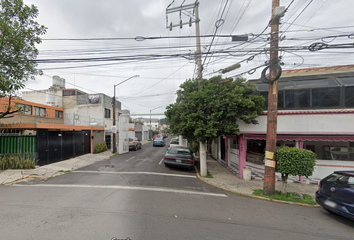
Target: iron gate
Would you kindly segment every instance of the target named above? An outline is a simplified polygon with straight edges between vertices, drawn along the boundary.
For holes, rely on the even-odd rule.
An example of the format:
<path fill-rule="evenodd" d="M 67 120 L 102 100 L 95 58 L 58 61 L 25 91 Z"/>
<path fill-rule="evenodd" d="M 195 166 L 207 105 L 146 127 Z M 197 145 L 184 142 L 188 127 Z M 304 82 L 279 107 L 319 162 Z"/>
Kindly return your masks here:
<path fill-rule="evenodd" d="M 86 154 L 91 152 L 91 136 L 90 131 L 51 131 L 40 129 L 37 133 L 38 165 L 43 165 L 52 163 L 64 160 Z"/>

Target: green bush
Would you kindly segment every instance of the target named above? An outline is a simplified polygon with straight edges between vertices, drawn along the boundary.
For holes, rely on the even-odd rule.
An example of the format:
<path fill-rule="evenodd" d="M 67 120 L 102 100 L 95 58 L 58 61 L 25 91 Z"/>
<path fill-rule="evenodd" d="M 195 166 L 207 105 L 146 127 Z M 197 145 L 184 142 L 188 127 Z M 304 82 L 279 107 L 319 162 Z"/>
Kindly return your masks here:
<path fill-rule="evenodd" d="M 286 189 L 287 180 L 289 175 L 298 176 L 304 176 L 308 177 L 311 176 L 314 170 L 316 154 L 310 150 L 304 149 L 295 148 L 284 146 L 280 146 L 282 147 L 277 147 L 276 156 L 276 171 L 281 173 L 283 182 L 284 183 L 283 190 L 285 193 Z"/>
<path fill-rule="evenodd" d="M 34 159 L 32 159 L 25 155 L 26 156 L 13 155 L 5 154 L 1 154 L 0 157 L 0 170 L 13 169 L 34 169 L 36 165 L 36 160 Z"/>
<path fill-rule="evenodd" d="M 98 153 L 103 152 L 108 150 L 106 149 L 108 149 L 106 144 L 105 142 L 101 142 L 101 143 L 96 144 L 94 148 L 94 153 Z"/>

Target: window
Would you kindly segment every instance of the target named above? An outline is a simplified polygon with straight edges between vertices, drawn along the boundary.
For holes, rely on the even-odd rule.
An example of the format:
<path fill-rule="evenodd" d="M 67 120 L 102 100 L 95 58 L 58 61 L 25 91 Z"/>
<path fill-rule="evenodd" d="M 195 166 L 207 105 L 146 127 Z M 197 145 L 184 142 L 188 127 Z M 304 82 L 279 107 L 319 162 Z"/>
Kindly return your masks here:
<path fill-rule="evenodd" d="M 63 111 L 61 111 L 55 110 L 55 118 L 63 118 Z"/>
<path fill-rule="evenodd" d="M 45 108 L 35 107 L 34 108 L 34 115 L 39 116 L 45 117 L 47 114 L 46 115 L 46 110 Z"/>
<path fill-rule="evenodd" d="M 110 118 L 110 109 L 105 108 L 105 118 Z"/>
<path fill-rule="evenodd" d="M 173 154 L 178 154 L 187 155 L 191 155 L 191 154 L 190 150 L 186 149 L 178 148 L 170 148 L 170 151 L 169 149 L 168 153 Z"/>
<path fill-rule="evenodd" d="M 321 89 L 313 89 L 312 92 L 312 106 L 313 108 L 320 107 L 318 108 L 327 107 L 339 107 L 340 101 L 340 89 L 338 88 L 325 88 Z"/>
<path fill-rule="evenodd" d="M 354 87 L 345 87 L 345 107 L 352 108 L 354 107 Z"/>
<path fill-rule="evenodd" d="M 18 104 L 19 113 L 22 114 L 28 115 L 32 115 L 32 107 L 30 105 Z"/>
<path fill-rule="evenodd" d="M 261 92 L 260 95 L 264 97 L 265 101 L 264 102 L 263 109 L 267 109 L 268 107 L 268 92 Z"/>
<path fill-rule="evenodd" d="M 76 95 L 76 91 L 74 90 L 66 90 L 64 91 L 63 92 L 63 96 L 75 96 Z"/>
<path fill-rule="evenodd" d="M 239 148 L 238 145 L 238 138 L 234 138 L 230 140 L 230 148 L 234 149 L 238 149 Z"/>
<path fill-rule="evenodd" d="M 278 94 L 278 107 L 279 109 L 283 109 L 284 107 L 284 91 L 279 91 Z M 268 107 L 268 92 L 261 92 L 260 95 L 264 97 L 265 101 L 264 102 L 263 109 L 265 109 L 265 111 Z"/>
<path fill-rule="evenodd" d="M 294 91 L 285 91 L 285 108 L 288 109 L 310 108 L 310 90 L 298 90 Z"/>
<path fill-rule="evenodd" d="M 278 94 L 278 109 L 284 109 L 284 91 L 279 91 Z"/>

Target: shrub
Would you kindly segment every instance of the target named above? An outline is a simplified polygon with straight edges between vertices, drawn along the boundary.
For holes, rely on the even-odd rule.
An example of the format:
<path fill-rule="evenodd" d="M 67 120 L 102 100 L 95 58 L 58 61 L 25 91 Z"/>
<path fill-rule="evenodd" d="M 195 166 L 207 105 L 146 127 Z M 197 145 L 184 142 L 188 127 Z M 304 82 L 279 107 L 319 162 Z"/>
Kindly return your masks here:
<path fill-rule="evenodd" d="M 108 149 L 106 144 L 105 142 L 101 142 L 101 143 L 96 144 L 94 148 L 94 153 L 98 153 L 103 152 L 108 150 L 106 149 Z"/>
<path fill-rule="evenodd" d="M 285 146 L 280 146 L 282 147 L 277 147 L 276 156 L 276 171 L 281 173 L 283 184 L 283 191 L 286 191 L 287 180 L 289 175 L 298 176 L 304 176 L 308 177 L 311 176 L 314 170 L 316 154 L 309 150 L 305 149 L 294 148 Z"/>
<path fill-rule="evenodd" d="M 34 169 L 36 165 L 36 160 L 34 159 L 29 158 L 27 155 L 23 156 L 17 155 L 1 154 L 0 157 L 0 168 L 1 170 L 12 169 Z"/>

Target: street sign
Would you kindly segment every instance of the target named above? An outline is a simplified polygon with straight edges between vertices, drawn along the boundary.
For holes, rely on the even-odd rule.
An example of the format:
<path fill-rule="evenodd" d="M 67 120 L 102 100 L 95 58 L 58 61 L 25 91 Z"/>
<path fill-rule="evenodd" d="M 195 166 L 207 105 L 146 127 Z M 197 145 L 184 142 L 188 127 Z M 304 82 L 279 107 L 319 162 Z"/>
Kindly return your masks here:
<path fill-rule="evenodd" d="M 117 133 L 117 128 L 114 124 L 111 128 L 112 133 Z"/>

